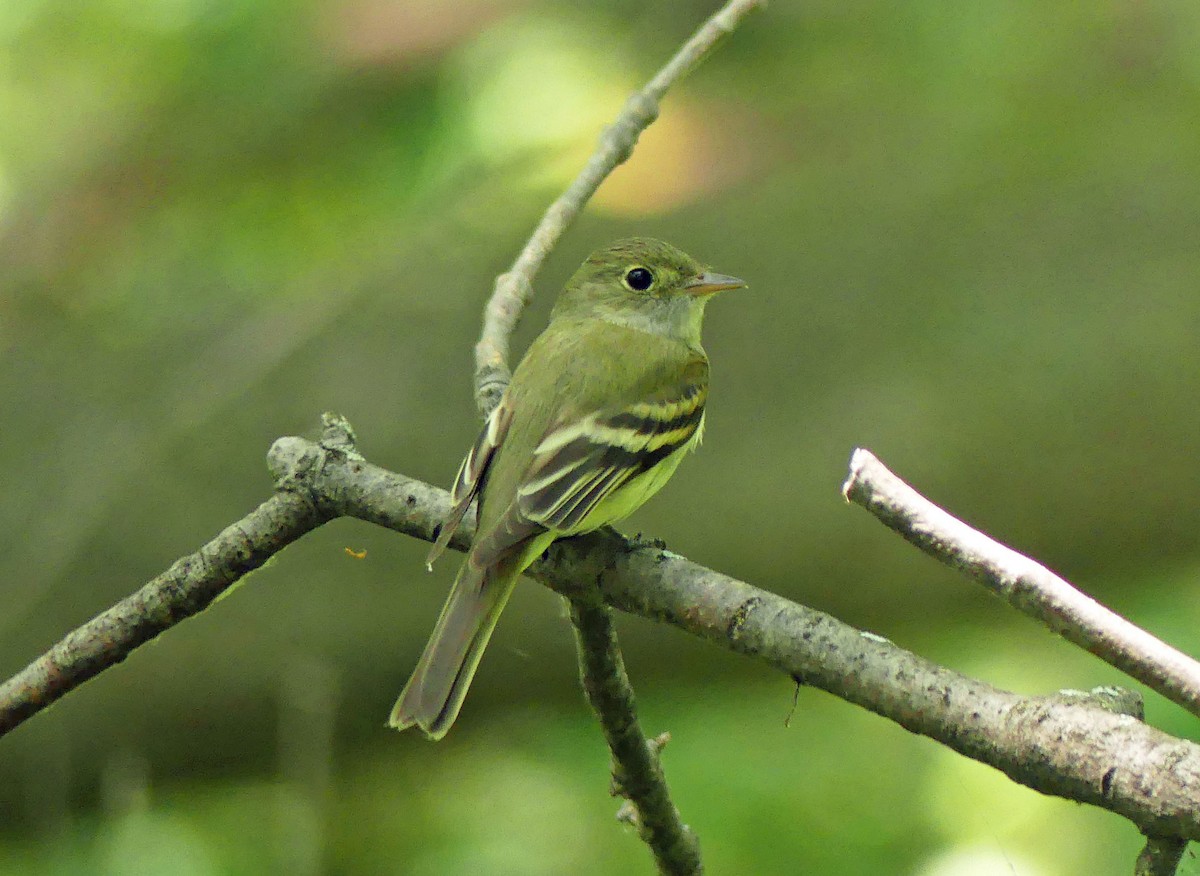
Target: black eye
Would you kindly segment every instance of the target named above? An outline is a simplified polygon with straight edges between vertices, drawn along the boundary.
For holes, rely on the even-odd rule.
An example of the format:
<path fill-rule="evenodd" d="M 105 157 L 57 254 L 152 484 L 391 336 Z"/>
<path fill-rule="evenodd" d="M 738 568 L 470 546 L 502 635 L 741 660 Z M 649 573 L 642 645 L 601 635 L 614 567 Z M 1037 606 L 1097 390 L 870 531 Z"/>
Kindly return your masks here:
<path fill-rule="evenodd" d="M 635 267 L 627 272 L 625 279 L 626 284 L 632 289 L 638 291 L 644 291 L 650 288 L 654 281 L 654 276 L 648 269 L 641 267 Z"/>

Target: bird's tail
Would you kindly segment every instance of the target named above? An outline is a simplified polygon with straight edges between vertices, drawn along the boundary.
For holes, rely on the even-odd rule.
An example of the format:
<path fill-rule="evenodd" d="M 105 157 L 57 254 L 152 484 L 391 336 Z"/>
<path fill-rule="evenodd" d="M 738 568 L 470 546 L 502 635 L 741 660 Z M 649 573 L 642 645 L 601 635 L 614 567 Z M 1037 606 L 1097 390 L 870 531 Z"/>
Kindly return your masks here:
<path fill-rule="evenodd" d="M 488 568 L 478 567 L 469 556 L 463 563 L 433 632 L 415 669 L 392 710 L 388 724 L 398 730 L 416 725 L 431 739 L 441 739 L 456 719 L 469 686 L 500 615 L 520 574 L 502 564 Z"/>

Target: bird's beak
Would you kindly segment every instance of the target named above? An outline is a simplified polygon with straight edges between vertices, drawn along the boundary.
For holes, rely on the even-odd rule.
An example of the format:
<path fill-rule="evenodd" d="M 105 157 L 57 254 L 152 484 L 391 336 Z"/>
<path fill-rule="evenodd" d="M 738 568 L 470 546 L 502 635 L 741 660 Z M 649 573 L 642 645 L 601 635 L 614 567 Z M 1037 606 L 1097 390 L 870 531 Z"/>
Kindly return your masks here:
<path fill-rule="evenodd" d="M 694 296 L 703 296 L 730 289 L 746 287 L 748 283 L 738 278 L 713 272 L 705 271 L 684 285 L 685 291 Z"/>

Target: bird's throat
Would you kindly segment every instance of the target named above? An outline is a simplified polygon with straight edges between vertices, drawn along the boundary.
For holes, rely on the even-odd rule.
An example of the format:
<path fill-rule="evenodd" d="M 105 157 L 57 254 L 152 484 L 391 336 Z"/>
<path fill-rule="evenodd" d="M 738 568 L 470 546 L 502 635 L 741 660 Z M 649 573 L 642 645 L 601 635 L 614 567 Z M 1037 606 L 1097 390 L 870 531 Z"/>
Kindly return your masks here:
<path fill-rule="evenodd" d="M 692 346 L 700 346 L 704 309 L 707 299 L 682 295 L 656 299 L 648 298 L 635 307 L 603 308 L 596 315 L 608 322 L 641 331 L 683 341 Z"/>

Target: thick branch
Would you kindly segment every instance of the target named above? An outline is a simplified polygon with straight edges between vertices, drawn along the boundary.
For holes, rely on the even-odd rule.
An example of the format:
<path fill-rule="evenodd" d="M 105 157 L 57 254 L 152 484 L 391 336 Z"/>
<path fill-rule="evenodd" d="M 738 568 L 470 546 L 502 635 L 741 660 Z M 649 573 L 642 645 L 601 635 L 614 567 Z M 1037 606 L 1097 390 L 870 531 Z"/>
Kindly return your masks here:
<path fill-rule="evenodd" d="M 1006 773 L 1013 779 L 1041 792 L 1096 805 L 1124 815 L 1149 834 L 1200 838 L 1200 746 L 1167 735 L 1124 713 L 1132 708 L 1101 696 L 1021 697 L 951 671 L 827 615 L 693 563 L 654 544 L 631 541 L 607 530 L 557 542 L 529 573 L 567 597 L 587 592 L 594 581 L 610 606 L 678 627 L 727 649 L 760 659 L 795 678 L 859 705 Z M 448 493 L 362 462 L 355 471 L 327 463 L 314 487 L 322 496 L 336 496 L 329 510 L 373 522 L 428 540 L 449 509 Z M 472 528 L 464 526 L 451 543 L 460 551 L 468 546 Z"/>
<path fill-rule="evenodd" d="M 614 169 L 629 158 L 640 135 L 658 116 L 660 102 L 669 88 L 694 66 L 726 35 L 732 32 L 747 14 L 765 0 L 732 0 L 707 20 L 664 67 L 640 90 L 632 94 L 615 120 L 601 135 L 595 151 L 574 181 L 549 207 L 510 269 L 497 277 L 492 295 L 485 308 L 483 329 L 475 350 L 475 381 L 477 404 L 485 416 L 495 407 L 510 379 L 508 364 L 510 337 L 532 295 L 532 282 L 549 253 L 601 184 Z"/>
<path fill-rule="evenodd" d="M 982 583 L 1018 609 L 1046 624 L 1049 628 L 1194 713 L 1200 716 L 1200 664 L 1075 589 L 1072 585 L 1033 560 L 987 537 L 928 501 L 890 471 L 871 452 L 858 448 L 852 456 L 849 477 L 842 489 L 846 498 L 870 510 L 884 523 L 925 552 Z"/>
<path fill-rule="evenodd" d="M 642 839 L 651 848 L 661 873 L 689 876 L 703 871 L 697 838 L 681 819 L 670 797 L 659 759 L 660 744 L 646 740 L 636 714 L 635 695 L 626 672 L 609 609 L 584 598 L 571 599 L 571 617 L 575 628 L 583 687 L 601 726 L 613 757 L 614 793 L 628 799 L 636 812 L 635 824 Z"/>
<path fill-rule="evenodd" d="M 1109 809 L 1131 820 L 1147 835 L 1200 841 L 1200 746 L 1153 729 L 1128 713 L 1134 710 L 1125 699 L 1100 692 L 1024 698 L 951 671 L 824 614 L 693 563 L 653 543 L 630 541 L 609 530 L 559 542 L 529 571 L 567 597 L 590 593 L 594 583 L 612 607 L 679 627 L 731 651 L 758 658 L 793 678 L 859 705 L 999 770 L 1034 790 Z M 298 438 L 284 438 L 275 443 L 270 456 L 276 469 L 294 472 L 285 482 L 293 496 L 276 498 L 311 508 L 316 520 L 335 515 L 356 517 L 429 541 L 449 510 L 449 494 L 435 487 L 379 468 L 328 441 L 318 444 Z M 54 688 L 56 697 L 91 675 L 72 665 L 72 655 L 90 653 L 105 627 L 94 624 L 78 629 L 46 656 L 64 655 L 57 671 L 68 679 Z M 188 615 L 178 591 L 167 587 L 161 612 L 167 618 Z M 1 689 L 0 713 L 11 712 L 15 686 L 11 681 Z M 27 695 L 44 700 L 50 679 L 44 676 L 26 681 L 38 688 Z M 460 551 L 468 545 L 472 527 L 466 524 L 450 543 Z M 266 540 L 275 550 L 283 546 L 291 530 Z M 214 557 L 209 561 L 225 566 L 234 560 Z"/>

